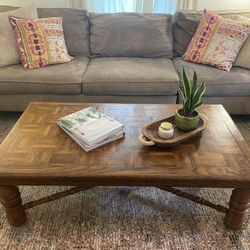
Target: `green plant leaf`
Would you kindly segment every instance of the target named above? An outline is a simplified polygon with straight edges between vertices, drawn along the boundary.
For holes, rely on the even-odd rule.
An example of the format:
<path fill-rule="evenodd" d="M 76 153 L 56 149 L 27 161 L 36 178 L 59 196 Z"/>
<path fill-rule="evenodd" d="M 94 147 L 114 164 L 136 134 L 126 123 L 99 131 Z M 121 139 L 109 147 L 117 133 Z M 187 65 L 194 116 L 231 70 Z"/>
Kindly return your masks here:
<path fill-rule="evenodd" d="M 195 106 L 199 101 L 200 103 L 201 98 L 205 92 L 205 82 L 203 82 L 198 88 L 195 93 L 194 95 L 193 102 L 193 106 Z"/>
<path fill-rule="evenodd" d="M 193 79 L 191 93 L 192 99 L 193 99 L 195 92 L 197 88 L 197 83 L 198 79 L 197 81 L 197 75 L 195 71 L 194 70 Z"/>
<path fill-rule="evenodd" d="M 185 116 L 189 116 L 189 111 L 191 100 L 190 95 L 185 101 L 183 105 L 183 108 Z"/>
<path fill-rule="evenodd" d="M 190 96 L 191 86 L 190 88 L 190 83 L 184 68 L 183 69 L 182 82 L 184 93 L 184 97 L 187 98 Z"/>
<path fill-rule="evenodd" d="M 183 111 L 184 115 L 189 117 L 193 115 L 194 110 L 202 104 L 201 99 L 205 92 L 205 82 L 201 83 L 198 87 L 198 80 L 197 73 L 194 71 L 192 82 L 190 81 L 189 81 L 188 77 L 184 68 L 183 67 L 183 72 L 182 77 L 181 86 L 179 90 L 179 95 L 182 100 L 183 104 Z"/>
<path fill-rule="evenodd" d="M 203 104 L 203 102 L 201 101 L 199 102 L 195 105 L 194 104 L 193 110 L 194 110 Z"/>
<path fill-rule="evenodd" d="M 183 105 L 185 101 L 185 98 L 182 90 L 180 88 L 178 91 L 180 97 L 181 97 L 182 101 Z"/>

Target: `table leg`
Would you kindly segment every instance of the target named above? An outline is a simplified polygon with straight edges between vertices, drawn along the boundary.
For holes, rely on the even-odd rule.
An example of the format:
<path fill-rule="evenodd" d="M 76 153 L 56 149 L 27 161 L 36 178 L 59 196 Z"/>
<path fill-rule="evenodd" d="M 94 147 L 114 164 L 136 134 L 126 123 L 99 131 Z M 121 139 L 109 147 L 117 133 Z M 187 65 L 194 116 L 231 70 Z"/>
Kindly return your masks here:
<path fill-rule="evenodd" d="M 250 190 L 246 189 L 233 189 L 229 204 L 229 209 L 225 217 L 224 222 L 227 227 L 234 230 L 240 229 L 244 221 L 244 216 L 247 212 L 247 211 L 250 206 Z"/>
<path fill-rule="evenodd" d="M 8 222 L 13 226 L 19 226 L 25 222 L 26 220 L 26 216 L 24 206 L 22 205 L 22 201 L 21 196 L 19 190 L 19 188 L 15 186 L 0 186 L 0 200 L 3 205 L 5 209 Z"/>

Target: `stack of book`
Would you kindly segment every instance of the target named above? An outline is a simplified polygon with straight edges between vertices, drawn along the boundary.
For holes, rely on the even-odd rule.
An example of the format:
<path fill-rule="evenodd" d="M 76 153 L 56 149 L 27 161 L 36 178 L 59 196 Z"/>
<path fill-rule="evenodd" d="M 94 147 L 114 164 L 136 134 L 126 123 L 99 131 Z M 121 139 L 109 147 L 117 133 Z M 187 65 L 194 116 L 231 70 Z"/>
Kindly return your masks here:
<path fill-rule="evenodd" d="M 90 107 L 60 118 L 57 122 L 58 126 L 64 130 L 75 142 L 87 152 L 91 150 L 123 137 L 124 137 L 124 126 L 120 123 L 112 118 L 94 108 L 95 107 Z"/>

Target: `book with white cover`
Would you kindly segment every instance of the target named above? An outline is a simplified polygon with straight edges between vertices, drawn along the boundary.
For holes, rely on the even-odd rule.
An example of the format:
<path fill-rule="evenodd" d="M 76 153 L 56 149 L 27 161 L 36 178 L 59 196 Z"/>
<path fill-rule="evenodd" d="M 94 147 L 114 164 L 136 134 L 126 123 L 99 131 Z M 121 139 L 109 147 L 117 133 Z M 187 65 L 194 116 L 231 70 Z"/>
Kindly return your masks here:
<path fill-rule="evenodd" d="M 89 151 L 97 148 L 107 144 L 111 142 L 119 139 L 124 137 L 124 133 L 123 131 L 119 132 L 116 134 L 112 135 L 106 139 L 97 144 L 93 146 L 91 146 L 87 144 L 79 138 L 75 136 L 68 131 L 61 127 L 65 133 L 67 133 L 79 146 L 87 152 Z"/>
<path fill-rule="evenodd" d="M 123 133 L 124 126 L 120 123 L 112 118 L 94 108 L 94 107 L 87 108 L 58 119 L 57 124 L 68 134 L 72 137 L 72 139 L 80 141 L 84 149 L 92 149 L 97 147 L 114 139 L 120 138 Z"/>

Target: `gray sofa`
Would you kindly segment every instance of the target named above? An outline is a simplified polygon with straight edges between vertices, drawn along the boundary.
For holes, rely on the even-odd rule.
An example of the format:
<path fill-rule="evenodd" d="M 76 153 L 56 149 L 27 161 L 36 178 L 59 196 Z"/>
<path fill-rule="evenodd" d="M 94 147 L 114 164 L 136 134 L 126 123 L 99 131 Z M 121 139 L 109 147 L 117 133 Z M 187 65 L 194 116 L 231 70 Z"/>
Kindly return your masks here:
<path fill-rule="evenodd" d="M 0 67 L 0 110 L 7 111 L 22 111 L 32 101 L 94 102 L 137 103 L 175 103 L 179 102 L 177 91 L 179 87 L 182 68 L 184 67 L 190 76 L 195 69 L 201 81 L 206 80 L 207 88 L 204 99 L 205 103 L 222 103 L 231 114 L 250 114 L 250 70 L 235 67 L 229 72 L 221 71 L 209 66 L 200 65 L 184 61 L 181 58 L 197 27 L 201 16 L 201 12 L 193 11 L 178 12 L 173 16 L 166 14 L 146 14 L 142 15 L 125 13 L 117 14 L 87 14 L 84 10 L 68 9 L 38 9 L 39 17 L 62 16 L 67 47 L 69 52 L 75 59 L 69 63 L 49 66 L 38 70 L 25 70 L 19 65 Z M 250 11 L 235 12 L 250 17 Z M 9 11 L 12 7 L 0 7 L 0 11 Z M 229 15 L 229 12 L 223 12 L 222 15 Z"/>

